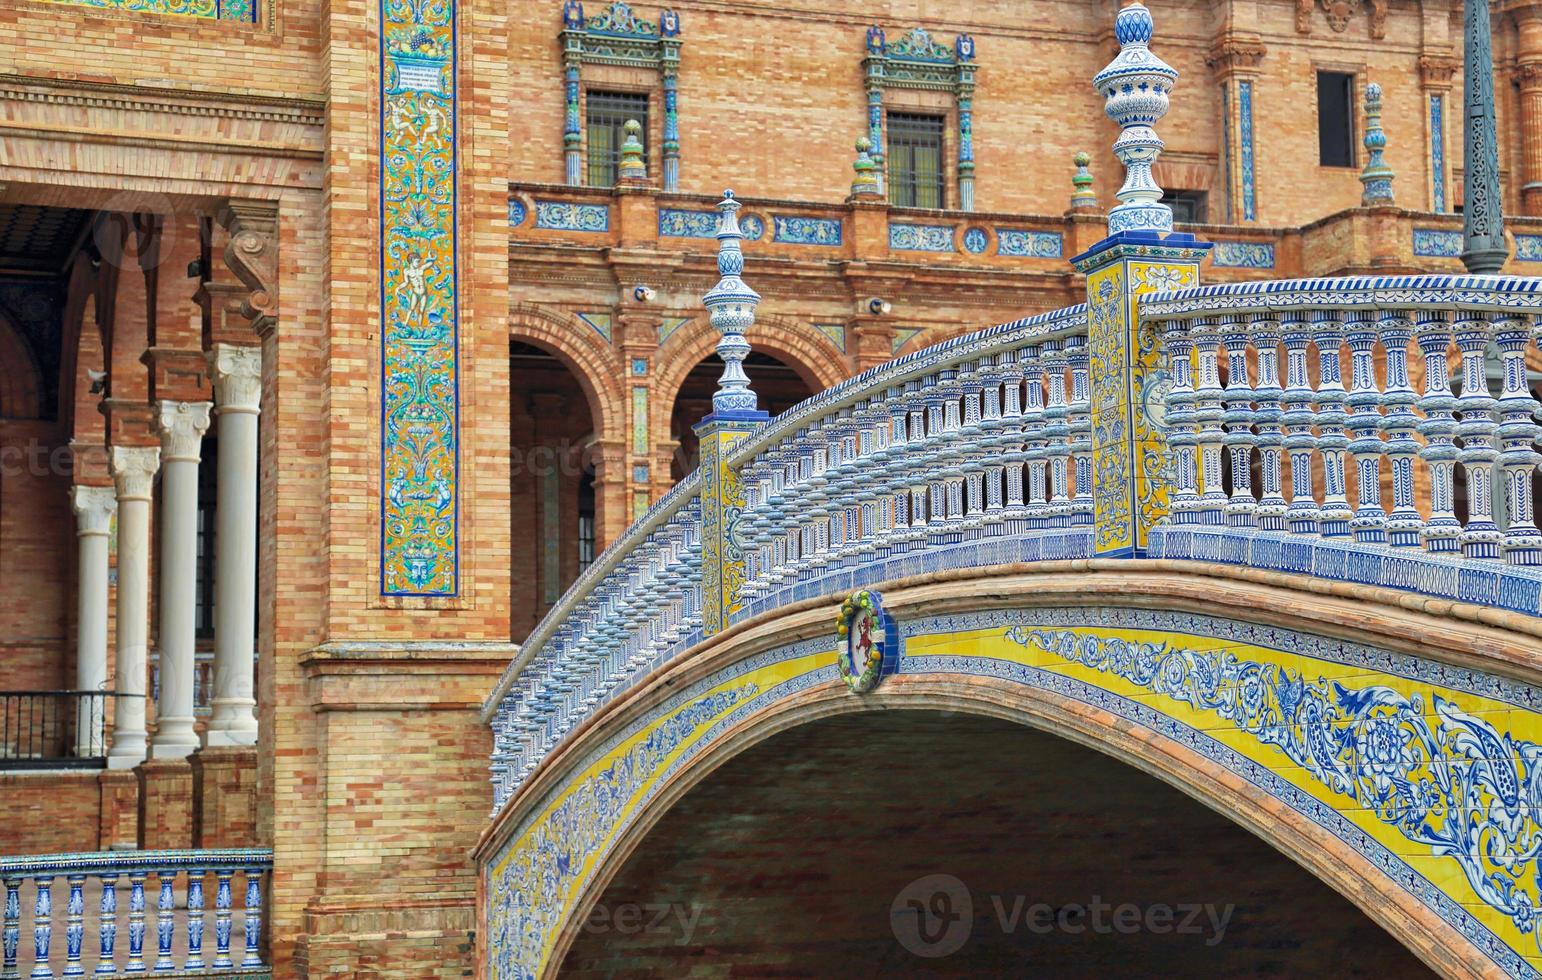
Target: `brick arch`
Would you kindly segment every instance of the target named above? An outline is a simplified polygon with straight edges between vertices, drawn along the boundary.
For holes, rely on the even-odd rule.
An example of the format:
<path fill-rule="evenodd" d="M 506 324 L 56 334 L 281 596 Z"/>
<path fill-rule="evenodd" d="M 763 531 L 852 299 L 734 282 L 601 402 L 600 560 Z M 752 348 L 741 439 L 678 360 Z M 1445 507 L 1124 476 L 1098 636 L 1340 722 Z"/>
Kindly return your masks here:
<path fill-rule="evenodd" d="M 847 358 L 831 340 L 809 326 L 775 314 L 758 316 L 755 325 L 745 334 L 753 350 L 773 355 L 793 369 L 816 394 L 850 377 Z M 698 316 L 675 330 L 659 349 L 654 362 L 659 365 L 654 387 L 666 409 L 672 406 L 680 388 L 690 371 L 713 352 L 720 336 L 705 316 Z"/>
<path fill-rule="evenodd" d="M 1328 792 L 1326 809 L 1313 793 L 1271 776 L 1286 757 L 1258 738 L 1211 742 L 1186 712 L 1112 687 L 1049 658 L 1047 667 L 962 669 L 948 662 L 955 651 L 934 639 L 907 654 L 907 670 L 865 696 L 851 695 L 830 665 L 830 606 L 799 603 L 737 625 L 698 646 L 583 723 L 583 734 L 547 757 L 485 835 L 479 859 L 487 862 L 489 889 L 522 883 L 501 880 L 497 870 L 523 835 L 583 779 L 600 778 L 593 764 L 629 765 L 614 738 L 644 732 L 707 695 L 737 689 L 742 700 L 706 710 L 695 730 L 668 725 L 672 763 L 636 789 L 639 806 L 596 814 L 605 844 L 590 867 L 565 885 L 566 909 L 530 928 L 547 931 L 546 974 L 555 971 L 593 904 L 664 813 L 701 781 L 744 750 L 793 726 L 837 713 L 908 708 L 972 712 L 1025 724 L 1080 743 L 1156 777 L 1232 819 L 1323 880 L 1439 972 L 1449 975 L 1496 972 L 1485 933 L 1469 938 L 1441 909 L 1456 908 L 1467 878 L 1440 874 L 1435 897 L 1430 861 L 1456 860 L 1436 849 L 1392 851 L 1351 821 L 1372 816 L 1357 796 Z M 927 576 L 885 589 L 885 602 L 902 620 L 935 632 L 942 617 L 958 617 L 946 632 L 1009 644 L 1014 638 L 985 628 L 990 611 L 1024 613 L 1023 621 L 1079 607 L 1138 610 L 1153 645 L 1163 641 L 1153 613 L 1181 617 L 1183 631 L 1203 630 L 1195 614 L 1229 620 L 1232 628 L 1291 657 L 1334 650 L 1342 616 L 1357 616 L 1354 639 L 1431 662 L 1406 677 L 1442 677 L 1434 661 L 1492 670 L 1513 662 L 1526 647 L 1464 617 L 1413 613 L 1363 591 L 1303 603 L 1299 586 L 1287 577 L 1260 579 L 1232 569 L 1176 570 L 1142 562 L 1090 573 L 1024 566 L 998 570 L 985 584 L 977 571 Z M 778 672 L 801 659 L 802 680 Z M 1424 698 L 1442 681 L 1412 682 Z M 550 862 L 547 845 L 521 853 L 543 856 L 535 868 Z M 1463 699 L 1487 684 L 1465 680 Z M 992 665 L 997 652 L 981 649 L 973 655 Z M 1450 629 L 1454 643 L 1427 639 Z M 1380 679 L 1361 674 L 1355 690 Z M 1209 633 L 1190 632 L 1196 642 L 1208 642 Z M 916 664 L 909 655 L 939 662 Z"/>
<path fill-rule="evenodd" d="M 0 315 L 0 418 L 19 419 L 38 419 L 43 414 L 43 387 L 41 371 L 30 346 L 7 316 Z"/>
<path fill-rule="evenodd" d="M 509 315 L 509 338 L 541 348 L 559 359 L 574 376 L 586 397 L 598 438 L 616 438 L 624 427 L 625 412 L 619 358 L 593 334 L 593 330 L 573 316 L 529 304 L 514 304 Z"/>

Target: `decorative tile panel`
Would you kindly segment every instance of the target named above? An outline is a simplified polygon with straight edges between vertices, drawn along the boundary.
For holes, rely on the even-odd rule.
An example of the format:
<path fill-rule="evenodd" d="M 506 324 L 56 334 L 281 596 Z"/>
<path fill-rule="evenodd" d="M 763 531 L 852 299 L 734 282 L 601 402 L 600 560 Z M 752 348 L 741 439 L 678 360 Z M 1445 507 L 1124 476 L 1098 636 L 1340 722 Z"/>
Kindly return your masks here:
<path fill-rule="evenodd" d="M 997 240 L 997 254 L 1002 255 L 1039 258 L 1060 258 L 1063 254 L 1063 236 L 1057 232 L 1051 232 L 997 228 L 996 232 Z"/>
<path fill-rule="evenodd" d="M 988 250 L 989 244 L 989 235 L 984 229 L 977 227 L 971 227 L 965 231 L 962 241 L 962 246 L 964 251 L 971 254 L 981 254 Z"/>
<path fill-rule="evenodd" d="M 536 227 L 541 229 L 584 232 L 605 232 L 609 230 L 609 207 L 605 205 L 577 204 L 571 202 L 543 200 L 535 201 L 536 209 Z"/>
<path fill-rule="evenodd" d="M 1275 266 L 1275 247 L 1273 243 L 1261 242 L 1216 242 L 1212 254 L 1213 265 L 1217 267 L 1270 269 Z"/>
<path fill-rule="evenodd" d="M 1462 233 L 1454 230 L 1413 228 L 1412 233 L 1413 255 L 1425 257 L 1459 258 L 1462 251 Z"/>
<path fill-rule="evenodd" d="M 634 464 L 633 469 L 633 481 L 637 483 L 647 483 L 650 478 L 650 467 L 646 464 Z"/>
<path fill-rule="evenodd" d="M 599 312 L 580 312 L 576 314 L 577 318 L 592 328 L 608 343 L 612 341 L 613 323 L 611 314 Z"/>
<path fill-rule="evenodd" d="M 1514 236 L 1515 244 L 1515 253 L 1513 257 L 1517 262 L 1542 262 L 1542 235 L 1534 235 L 1518 234 Z"/>
<path fill-rule="evenodd" d="M 891 354 L 896 354 L 912 340 L 923 332 L 923 328 L 903 327 L 897 327 L 893 332 L 893 336 L 891 348 Z"/>
<path fill-rule="evenodd" d="M 712 239 L 716 237 L 720 217 L 715 210 L 660 209 L 658 217 L 659 235 L 663 237 L 697 238 Z"/>
<path fill-rule="evenodd" d="M 1253 87 L 1251 80 L 1239 79 L 1238 84 L 1238 94 L 1241 178 L 1242 184 L 1242 220 L 1247 221 L 1256 220 L 1253 113 L 1252 97 Z"/>
<path fill-rule="evenodd" d="M 765 221 L 759 214 L 750 213 L 741 215 L 739 219 L 739 225 L 745 239 L 749 241 L 759 241 L 765 235 Z"/>
<path fill-rule="evenodd" d="M 632 391 L 632 452 L 639 454 L 647 453 L 649 448 L 649 415 L 648 388 L 643 386 L 633 386 Z"/>
<path fill-rule="evenodd" d="M 453 4 L 381 0 L 381 120 L 382 406 L 381 593 L 393 596 L 446 597 L 458 593 L 458 296 L 456 23 Z"/>
<path fill-rule="evenodd" d="M 508 212 L 508 222 L 511 229 L 515 228 L 524 223 L 529 214 L 523 199 L 513 196 L 509 201 Z"/>
<path fill-rule="evenodd" d="M 829 339 L 845 354 L 846 348 L 846 336 L 845 325 L 840 323 L 833 324 L 813 324 L 814 328 Z"/>
<path fill-rule="evenodd" d="M 256 0 L 54 0 L 54 2 L 123 12 L 171 15 L 252 23 L 257 22 L 257 9 Z"/>
<path fill-rule="evenodd" d="M 773 240 L 780 243 L 825 246 L 838 246 L 842 244 L 842 223 L 838 220 L 798 216 L 774 215 L 773 219 Z"/>
<path fill-rule="evenodd" d="M 634 376 L 643 376 L 647 374 L 648 366 L 647 360 L 643 358 L 633 358 L 631 361 L 631 371 Z"/>
<path fill-rule="evenodd" d="M 670 335 L 689 321 L 689 318 L 683 317 L 665 317 L 660 323 L 658 330 L 659 338 L 659 342 L 662 343 L 667 340 Z"/>
<path fill-rule="evenodd" d="M 906 223 L 889 223 L 889 249 L 901 251 L 953 252 L 955 227 L 950 225 L 913 224 Z"/>
<path fill-rule="evenodd" d="M 1437 213 L 1446 213 L 1446 202 L 1445 144 L 1444 125 L 1444 95 L 1437 92 L 1430 95 L 1429 100 L 1430 122 L 1430 152 L 1432 183 L 1431 189 L 1432 201 L 1432 210 Z"/>

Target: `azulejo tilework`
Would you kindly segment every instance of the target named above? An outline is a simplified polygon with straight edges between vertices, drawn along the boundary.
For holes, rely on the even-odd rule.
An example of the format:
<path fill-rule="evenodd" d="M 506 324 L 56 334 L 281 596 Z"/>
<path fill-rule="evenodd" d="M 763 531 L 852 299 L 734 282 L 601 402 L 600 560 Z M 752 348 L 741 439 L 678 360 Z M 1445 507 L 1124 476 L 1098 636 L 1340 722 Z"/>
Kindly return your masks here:
<path fill-rule="evenodd" d="M 1014 229 L 1001 229 L 996 229 L 998 254 L 1034 258 L 1061 258 L 1063 253 L 1063 238 L 1060 233 Z"/>
<path fill-rule="evenodd" d="M 989 248 L 989 235 L 983 228 L 971 227 L 965 231 L 962 241 L 962 246 L 965 251 L 971 254 L 982 254 Z"/>
<path fill-rule="evenodd" d="M 1250 268 L 1269 269 L 1275 266 L 1275 247 L 1273 243 L 1263 242 L 1231 242 L 1219 241 L 1214 244 L 1212 255 L 1213 265 L 1217 267 Z"/>
<path fill-rule="evenodd" d="M 765 235 L 765 220 L 757 214 L 743 214 L 738 221 L 746 241 L 759 241 Z"/>
<path fill-rule="evenodd" d="M 523 199 L 518 197 L 510 197 L 508 213 L 508 222 L 511 229 L 522 225 L 528 217 L 528 209 Z"/>
<path fill-rule="evenodd" d="M 575 315 L 584 323 L 597 332 L 608 344 L 612 339 L 613 326 L 611 314 L 602 312 L 580 312 Z"/>
<path fill-rule="evenodd" d="M 440 597 L 458 593 L 458 333 L 456 187 L 456 25 L 453 4 L 443 0 L 422 3 L 382 0 L 382 106 L 381 195 L 383 358 L 381 542 L 381 591 L 386 595 Z"/>
<path fill-rule="evenodd" d="M 55 2 L 128 12 L 160 14 L 255 23 L 257 19 L 257 0 L 53 0 Z"/>
<path fill-rule="evenodd" d="M 1430 154 L 1432 181 L 1432 210 L 1438 213 L 1445 213 L 1446 207 L 1445 143 L 1444 128 L 1444 94 L 1436 92 L 1430 94 L 1429 101 L 1430 117 Z"/>
<path fill-rule="evenodd" d="M 1514 257 L 1516 261 L 1529 262 L 1542 262 L 1542 235 L 1534 235 L 1518 234 L 1514 236 L 1515 244 L 1515 250 Z"/>
<path fill-rule="evenodd" d="M 1424 257 L 1459 258 L 1462 250 L 1462 233 L 1454 230 L 1413 228 L 1412 233 L 1412 247 L 1414 255 Z"/>
<path fill-rule="evenodd" d="M 1250 222 L 1256 219 L 1256 194 L 1254 164 L 1254 147 L 1252 93 L 1252 82 L 1241 78 L 1238 82 L 1239 127 L 1242 193 L 1242 219 Z"/>
<path fill-rule="evenodd" d="M 910 677 L 974 677 L 1049 695 L 1112 714 L 1137 727 L 1134 741 L 1195 765 L 1217 765 L 1329 833 L 1386 876 L 1382 888 L 1411 895 L 1510 977 L 1538 977 L 1524 956 L 1537 956 L 1535 842 L 1542 834 L 1535 815 L 1542 751 L 1536 740 L 1542 691 L 1519 681 L 1311 633 L 1211 616 L 1130 608 L 1073 607 L 960 613 L 899 622 L 904 649 L 895 670 Z M 741 732 L 806 690 L 841 686 L 832 634 L 755 654 L 697 681 L 580 754 L 568 774 L 525 810 L 506 842 L 485 866 L 491 976 L 501 978 L 540 975 L 581 890 L 600 872 L 620 837 L 643 816 L 661 791 L 732 730 Z"/>
<path fill-rule="evenodd" d="M 666 317 L 661 320 L 658 330 L 659 336 L 659 342 L 662 343 L 679 328 L 689 322 L 689 318 L 683 317 Z"/>
<path fill-rule="evenodd" d="M 773 240 L 780 243 L 828 246 L 839 246 L 842 242 L 842 226 L 839 220 L 799 216 L 773 215 Z"/>
<path fill-rule="evenodd" d="M 587 205 L 561 201 L 536 200 L 536 227 L 542 229 L 587 232 L 604 232 L 609 230 L 609 208 L 604 205 Z"/>
<path fill-rule="evenodd" d="M 840 323 L 831 324 L 813 324 L 814 328 L 833 342 L 842 353 L 846 353 L 846 338 L 845 325 Z"/>
<path fill-rule="evenodd" d="M 894 250 L 906 251 L 949 252 L 955 251 L 953 241 L 955 230 L 953 225 L 939 225 L 900 223 L 890 223 L 889 228 L 889 247 Z"/>
<path fill-rule="evenodd" d="M 718 225 L 718 214 L 714 211 L 675 209 L 660 209 L 658 216 L 659 234 L 664 237 L 703 238 L 708 239 L 715 238 Z"/>

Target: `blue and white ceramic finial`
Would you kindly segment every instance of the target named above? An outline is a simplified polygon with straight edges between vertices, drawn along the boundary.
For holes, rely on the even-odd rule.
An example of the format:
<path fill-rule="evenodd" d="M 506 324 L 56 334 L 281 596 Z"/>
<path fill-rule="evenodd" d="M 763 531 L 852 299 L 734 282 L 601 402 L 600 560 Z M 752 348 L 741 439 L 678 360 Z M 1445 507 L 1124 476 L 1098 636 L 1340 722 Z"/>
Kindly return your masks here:
<path fill-rule="evenodd" d="M 751 349 L 743 334 L 753 323 L 760 296 L 742 280 L 743 260 L 740 243 L 743 237 L 736 218 L 740 207 L 731 190 L 725 190 L 723 199 L 719 204 L 720 220 L 717 234 L 719 281 L 703 298 L 703 304 L 708 309 L 711 323 L 722 335 L 715 349 L 726 365 L 713 398 L 713 415 L 726 415 L 758 411 L 757 398 L 744 371 L 743 363 Z"/>
<path fill-rule="evenodd" d="M 1394 204 L 1393 181 L 1395 174 L 1384 158 L 1386 139 L 1381 122 L 1382 89 L 1378 83 L 1373 82 L 1366 85 L 1365 96 L 1366 131 L 1362 141 L 1367 151 L 1367 159 L 1359 178 L 1363 185 L 1362 206 Z"/>
<path fill-rule="evenodd" d="M 1149 10 L 1137 1 L 1119 11 L 1114 30 L 1122 49 L 1113 61 L 1093 78 L 1094 88 L 1105 97 L 1105 113 L 1123 128 L 1113 146 L 1114 154 L 1126 168 L 1126 180 L 1116 196 L 1121 203 L 1109 211 L 1109 235 L 1127 231 L 1171 232 L 1173 224 L 1171 209 L 1160 201 L 1163 192 L 1153 179 L 1152 168 L 1164 145 L 1152 127 L 1168 111 L 1170 90 L 1179 73 L 1151 53 L 1148 46 L 1153 34 L 1153 23 Z"/>

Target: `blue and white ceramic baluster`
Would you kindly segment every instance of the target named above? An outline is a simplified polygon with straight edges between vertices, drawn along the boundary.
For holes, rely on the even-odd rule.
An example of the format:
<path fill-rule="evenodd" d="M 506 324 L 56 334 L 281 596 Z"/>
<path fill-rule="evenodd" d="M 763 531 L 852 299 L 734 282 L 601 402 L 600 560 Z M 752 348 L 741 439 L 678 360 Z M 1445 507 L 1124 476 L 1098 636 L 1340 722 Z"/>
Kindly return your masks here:
<path fill-rule="evenodd" d="M 172 956 L 175 922 L 174 884 L 178 875 L 176 869 L 162 869 L 156 871 L 159 890 L 156 914 L 156 929 L 158 944 L 158 955 L 152 970 L 162 972 L 174 970 L 176 966 Z"/>
<path fill-rule="evenodd" d="M 67 903 L 66 945 L 66 965 L 61 975 L 65 977 L 74 977 L 83 976 L 85 972 L 82 962 L 82 951 L 84 936 L 84 917 L 85 905 L 83 891 L 86 874 L 72 873 L 66 876 L 69 892 Z"/>
<path fill-rule="evenodd" d="M 202 969 L 203 965 L 202 947 L 205 912 L 203 883 L 206 871 L 197 867 L 189 870 L 189 878 L 186 896 L 187 920 L 187 956 L 183 965 L 186 970 Z"/>
<path fill-rule="evenodd" d="M 1021 350 L 1001 352 L 997 358 L 1003 381 L 1003 422 L 1002 435 L 997 441 L 1000 457 L 1005 466 L 1004 485 L 1003 532 L 1011 537 L 1020 536 L 1026 530 L 1028 513 L 1025 492 L 1025 466 L 1027 458 L 1024 428 L 1023 399 L 1023 367 L 1020 360 Z"/>
<path fill-rule="evenodd" d="M 1049 464 L 1048 440 L 1045 432 L 1047 424 L 1044 396 L 1043 348 L 1041 344 L 1028 344 L 1020 351 L 1019 362 L 1024 372 L 1025 390 L 1025 403 L 1023 418 L 1027 480 L 1026 529 L 1041 529 L 1049 526 L 1048 468 Z"/>
<path fill-rule="evenodd" d="M 119 877 L 118 873 L 103 873 L 99 875 L 102 891 L 99 906 L 99 952 L 98 961 L 94 971 L 95 975 L 111 975 L 116 973 L 115 960 L 115 944 L 117 932 L 117 882 Z"/>
<path fill-rule="evenodd" d="M 876 552 L 880 523 L 879 511 L 882 505 L 882 489 L 873 478 L 879 467 L 879 442 L 886 427 L 877 425 L 879 399 L 866 399 L 859 404 L 857 414 L 859 425 L 857 436 L 858 465 L 854 477 L 860 518 L 855 559 L 859 568 L 870 564 Z"/>
<path fill-rule="evenodd" d="M 1092 429 L 1089 378 L 1090 353 L 1085 335 L 1076 335 L 1066 338 L 1064 351 L 1070 368 L 1071 384 L 1070 397 L 1067 405 L 1069 437 L 1069 447 L 1074 474 L 1074 494 L 1068 519 L 1069 527 L 1091 527 L 1094 522 L 1094 506 L 1092 492 Z"/>
<path fill-rule="evenodd" d="M 1414 323 L 1408 310 L 1387 309 L 1382 311 L 1378 327 L 1386 360 L 1385 381 L 1381 401 L 1385 413 L 1381 422 L 1392 479 L 1392 507 L 1385 524 L 1388 542 L 1393 547 L 1420 547 L 1424 522 L 1415 504 L 1414 466 L 1420 447 L 1414 437 L 1420 422 L 1413 409 L 1418 399 L 1410 383 L 1409 348 L 1414 332 Z"/>
<path fill-rule="evenodd" d="M 894 552 L 895 539 L 908 529 L 908 494 L 896 479 L 902 470 L 901 462 L 906 450 L 905 414 L 902 389 L 897 386 L 887 388 L 882 408 L 886 418 L 887 434 L 880 452 L 881 462 L 874 477 L 883 494 L 883 516 L 875 557 L 879 561 L 886 561 Z"/>
<path fill-rule="evenodd" d="M 244 916 L 245 953 L 240 965 L 244 967 L 254 967 L 263 965 L 260 953 L 260 942 L 262 923 L 262 889 L 261 882 L 264 868 L 258 867 L 249 867 L 245 869 L 246 888 Z"/>
<path fill-rule="evenodd" d="M 797 515 L 795 532 L 791 537 L 788 556 L 789 565 L 794 578 L 803 578 L 805 574 L 815 572 L 822 563 L 816 548 L 817 534 L 815 525 L 819 522 L 820 513 L 817 508 L 810 507 L 810 496 L 815 472 L 814 451 L 809 428 L 799 428 L 793 442 L 793 452 L 796 459 L 796 475 L 792 481 L 789 496 L 794 502 L 793 512 Z M 832 496 L 839 492 L 837 471 L 833 467 L 825 473 L 831 480 L 829 491 Z"/>
<path fill-rule="evenodd" d="M 20 921 L 21 909 L 19 891 L 25 879 L 8 877 L 4 879 L 6 894 L 4 909 L 3 928 L 0 928 L 0 977 L 4 980 L 13 980 L 19 975 L 17 966 L 20 931 Z"/>
<path fill-rule="evenodd" d="M 1456 431 L 1464 445 L 1458 457 L 1466 474 L 1468 520 L 1460 538 L 1462 553 L 1467 558 L 1498 559 L 1500 555 L 1502 536 L 1493 517 L 1493 467 L 1499 456 L 1495 438 L 1498 427 L 1495 418 L 1496 401 L 1489 390 L 1486 368 L 1488 346 L 1493 332 L 1493 315 L 1488 313 L 1462 312 L 1457 315 L 1455 326 L 1456 343 L 1462 354 L 1462 388 L 1457 402 L 1463 418 Z"/>
<path fill-rule="evenodd" d="M 996 537 L 1005 533 L 1004 493 L 1005 465 L 1003 454 L 1012 441 L 1003 412 L 1003 386 L 1009 354 L 987 356 L 981 361 L 980 377 L 984 386 L 980 433 L 976 440 L 984 455 L 984 498 L 983 532 L 985 536 Z"/>
<path fill-rule="evenodd" d="M 1068 361 L 1064 351 L 1064 341 L 1058 337 L 1045 340 L 1043 359 L 1047 400 L 1044 413 L 1046 421 L 1044 435 L 1047 442 L 1050 488 L 1050 497 L 1046 512 L 1049 527 L 1062 528 L 1069 524 L 1071 509 L 1069 484 L 1070 444 L 1070 427 L 1068 419 L 1066 370 Z"/>
<path fill-rule="evenodd" d="M 143 950 L 146 931 L 146 898 L 144 885 L 147 875 L 146 871 L 135 869 L 127 873 L 130 884 L 128 923 L 129 955 L 124 973 L 143 973 L 146 969 L 143 958 Z"/>
<path fill-rule="evenodd" d="M 1288 504 L 1283 495 L 1283 455 L 1284 431 L 1281 406 L 1283 391 L 1280 380 L 1279 361 L 1281 334 L 1278 318 L 1272 313 L 1256 313 L 1251 317 L 1250 338 L 1257 357 L 1258 377 L 1252 393 L 1257 406 L 1255 414 L 1261 478 L 1261 494 L 1256 510 L 1258 526 L 1265 531 L 1283 532 L 1289 528 L 1286 519 Z"/>
<path fill-rule="evenodd" d="M 1530 341 L 1531 316 L 1512 315 L 1503 317 L 1496 322 L 1495 337 L 1500 353 L 1504 381 L 1497 407 L 1499 414 L 1498 436 L 1501 450 L 1499 460 L 1506 497 L 1508 524 L 1502 544 L 1502 553 L 1507 564 L 1522 566 L 1542 565 L 1542 535 L 1537 526 L 1532 494 L 1533 474 L 1542 457 L 1534 446 L 1542 431 L 1535 421 L 1538 404 L 1528 389 L 1525 354 Z"/>
<path fill-rule="evenodd" d="M 910 516 L 910 530 L 907 536 L 906 551 L 925 550 L 932 515 L 929 509 L 931 499 L 929 476 L 930 464 L 937 431 L 928 429 L 929 397 L 928 380 L 913 380 L 906 383 L 906 399 L 909 412 L 909 435 L 914 451 L 907 456 L 911 499 Z M 937 423 L 940 429 L 940 414 Z"/>
<path fill-rule="evenodd" d="M 943 393 L 943 422 L 938 460 L 940 472 L 943 479 L 945 515 L 943 543 L 954 544 L 961 540 L 964 515 L 964 475 L 962 467 L 965 453 L 962 436 L 962 387 L 956 368 L 945 368 L 938 373 L 938 385 Z"/>
<path fill-rule="evenodd" d="M 1201 316 L 1193 321 L 1191 332 L 1197 351 L 1198 370 L 1195 388 L 1196 393 L 1192 418 L 1198 427 L 1196 437 L 1198 445 L 1200 494 L 1196 512 L 1198 524 L 1218 526 L 1222 524 L 1227 497 L 1224 482 L 1223 458 L 1225 433 L 1220 424 L 1224 415 L 1222 404 L 1223 391 L 1219 378 L 1219 353 L 1221 322 L 1219 316 Z"/>
<path fill-rule="evenodd" d="M 217 885 L 216 894 L 215 927 L 216 952 L 212 965 L 215 970 L 230 969 L 234 966 L 230 955 L 232 927 L 232 906 L 233 898 L 231 885 L 234 869 L 226 867 L 215 870 Z"/>
<path fill-rule="evenodd" d="M 1343 313 L 1335 310 L 1320 310 L 1312 312 L 1313 334 L 1319 357 L 1319 382 L 1315 398 L 1317 406 L 1318 446 L 1323 461 L 1324 492 L 1319 514 L 1320 533 L 1324 537 L 1347 537 L 1350 533 L 1350 522 L 1354 515 L 1349 505 L 1345 472 L 1345 454 L 1349 444 L 1345 431 L 1348 418 L 1345 408 L 1347 397 L 1341 374 L 1341 350 L 1344 340 Z"/>
<path fill-rule="evenodd" d="M 36 895 L 33 912 L 34 965 L 28 978 L 52 978 L 53 974 L 49 962 L 52 932 L 52 921 L 51 887 L 55 876 L 51 874 L 34 876 Z"/>
<path fill-rule="evenodd" d="M 1167 441 L 1173 457 L 1173 488 L 1169 504 L 1174 525 L 1193 525 L 1199 523 L 1198 452 L 1198 431 L 1195 416 L 1196 391 L 1193 383 L 1194 319 L 1176 316 L 1162 321 L 1161 329 L 1171 381 L 1164 398 L 1164 415 L 1168 430 Z"/>
<path fill-rule="evenodd" d="M 1253 435 L 1252 426 L 1256 419 L 1253 407 L 1254 392 L 1249 375 L 1248 358 L 1250 316 L 1238 313 L 1221 316 L 1222 341 L 1227 357 L 1227 379 L 1222 396 L 1223 406 L 1222 423 L 1224 431 L 1223 445 L 1229 458 L 1232 483 L 1231 493 L 1223 509 L 1225 524 L 1230 527 L 1248 528 L 1257 527 L 1257 502 L 1253 497 L 1252 476 L 1252 450 L 1259 440 Z"/>
<path fill-rule="evenodd" d="M 1377 386 L 1375 368 L 1375 350 L 1378 336 L 1376 311 L 1362 308 L 1348 311 L 1345 320 L 1347 343 L 1351 353 L 1350 389 L 1345 400 L 1349 410 L 1348 427 L 1353 438 L 1347 447 L 1354 465 L 1357 482 L 1357 505 L 1349 526 L 1357 543 L 1384 543 L 1386 514 L 1381 501 L 1381 461 L 1385 446 L 1381 436 L 1383 417 L 1380 410 L 1381 394 Z"/>
<path fill-rule="evenodd" d="M 841 548 L 839 553 L 842 566 L 848 568 L 855 563 L 860 542 L 859 515 L 860 511 L 860 498 L 863 481 L 858 455 L 858 434 L 860 429 L 859 408 L 843 409 L 841 415 L 845 422 L 842 431 L 842 516 L 844 531 Z"/>
<path fill-rule="evenodd" d="M 1295 534 L 1318 534 L 1320 513 L 1312 462 L 1317 440 L 1313 432 L 1315 417 L 1313 403 L 1315 399 L 1308 368 L 1311 333 L 1307 312 L 1300 310 L 1289 310 L 1280 315 L 1280 327 L 1286 358 L 1286 379 L 1282 399 L 1282 420 L 1286 434 L 1283 445 L 1290 461 L 1292 496 L 1286 515 L 1289 530 Z"/>
<path fill-rule="evenodd" d="M 960 381 L 962 396 L 962 418 L 958 444 L 961 456 L 961 468 L 964 478 L 964 510 L 961 526 L 965 541 L 976 539 L 982 534 L 984 526 L 984 487 L 987 453 L 981 442 L 983 415 L 984 382 L 981 376 L 981 364 L 977 360 L 961 364 Z"/>
<path fill-rule="evenodd" d="M 946 520 L 946 489 L 942 473 L 944 395 L 937 375 L 930 375 L 922 379 L 921 395 L 925 411 L 925 434 L 922 451 L 915 462 L 924 472 L 927 490 L 925 509 L 928 517 L 922 547 L 933 547 L 941 543 Z"/>

